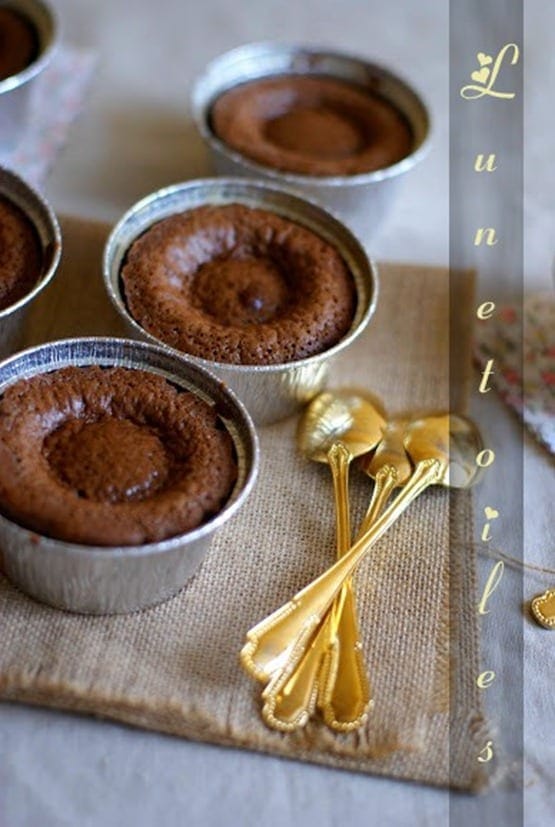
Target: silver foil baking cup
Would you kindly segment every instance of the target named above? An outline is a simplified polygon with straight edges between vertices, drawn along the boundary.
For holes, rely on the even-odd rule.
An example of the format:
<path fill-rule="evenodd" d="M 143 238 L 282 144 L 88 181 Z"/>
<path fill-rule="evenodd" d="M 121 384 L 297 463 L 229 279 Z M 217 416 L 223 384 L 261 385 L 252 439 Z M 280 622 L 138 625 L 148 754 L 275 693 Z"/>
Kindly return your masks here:
<path fill-rule="evenodd" d="M 366 241 L 374 235 L 395 199 L 400 179 L 422 159 L 428 150 L 430 127 L 430 115 L 422 99 L 409 83 L 382 66 L 350 55 L 310 47 L 264 42 L 248 44 L 234 49 L 214 59 L 194 84 L 191 97 L 191 110 L 198 129 L 209 149 L 216 172 L 222 175 L 241 175 L 267 180 L 287 187 L 310 199 L 316 200 L 336 213 Z M 288 173 L 256 162 L 229 147 L 214 134 L 211 125 L 211 110 L 218 97 L 239 84 L 279 75 L 322 75 L 353 83 L 383 97 L 396 107 L 406 119 L 413 133 L 414 144 L 412 152 L 400 161 L 386 168 L 366 173 L 346 176 L 319 176 Z"/>
<path fill-rule="evenodd" d="M 160 344 L 165 344 L 146 331 L 135 321 L 127 308 L 120 273 L 131 243 L 156 222 L 171 215 L 207 204 L 216 205 L 238 203 L 267 210 L 305 226 L 332 244 L 343 257 L 353 276 L 357 294 L 357 308 L 350 330 L 336 345 L 319 354 L 294 362 L 271 365 L 239 365 L 212 361 L 189 355 L 189 359 L 213 372 L 236 392 L 257 424 L 268 424 L 289 416 L 305 404 L 325 386 L 330 360 L 345 349 L 366 327 L 375 309 L 378 292 L 378 278 L 376 268 L 357 239 L 342 223 L 321 207 L 280 188 L 265 183 L 239 179 L 214 178 L 192 181 L 172 186 L 149 195 L 131 208 L 113 229 L 105 247 L 103 266 L 106 287 L 109 295 L 132 335 Z"/>
<path fill-rule="evenodd" d="M 35 227 L 42 248 L 42 268 L 34 287 L 17 302 L 0 311 L 0 359 L 17 350 L 22 335 L 26 314 L 32 301 L 37 297 L 53 278 L 60 260 L 62 243 L 60 228 L 54 212 L 43 196 L 41 195 L 22 178 L 11 170 L 0 166 L 0 197 L 5 197 L 20 208 Z"/>
<path fill-rule="evenodd" d="M 24 16 L 36 30 L 38 41 L 38 52 L 33 62 L 16 74 L 0 81 L 0 149 L 5 150 L 13 149 L 25 129 L 31 97 L 35 85 L 34 81 L 46 67 L 50 61 L 59 41 L 59 30 L 57 19 L 51 6 L 44 0 L 8 0 L 1 6 L 10 8 Z"/>
<path fill-rule="evenodd" d="M 119 366 L 150 371 L 162 376 L 176 386 L 195 393 L 214 406 L 233 440 L 238 464 L 238 478 L 228 501 L 220 512 L 198 528 L 163 541 L 139 546 L 97 547 L 61 541 L 37 534 L 0 515 L 0 566 L 8 578 L 24 592 L 42 602 L 74 612 L 96 614 L 127 613 L 162 602 L 177 593 L 196 570 L 204 557 L 214 533 L 241 508 L 253 487 L 258 469 L 258 445 L 255 430 L 245 409 L 233 394 L 208 372 L 184 358 L 173 355 L 166 349 L 124 339 L 100 338 L 60 340 L 21 352 L 0 364 L 0 394 L 16 381 L 68 366 Z"/>

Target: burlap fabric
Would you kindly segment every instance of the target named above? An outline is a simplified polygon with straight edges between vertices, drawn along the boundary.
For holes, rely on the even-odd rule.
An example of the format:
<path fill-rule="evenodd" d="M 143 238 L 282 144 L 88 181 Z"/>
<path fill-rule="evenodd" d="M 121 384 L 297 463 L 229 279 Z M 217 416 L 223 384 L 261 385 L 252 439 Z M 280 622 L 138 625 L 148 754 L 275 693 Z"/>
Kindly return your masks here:
<path fill-rule="evenodd" d="M 356 584 L 364 648 L 376 704 L 365 730 L 353 734 L 335 735 L 317 721 L 295 735 L 268 731 L 259 715 L 260 687 L 243 673 L 237 661 L 246 630 L 290 597 L 334 560 L 332 488 L 327 468 L 302 460 L 295 451 L 295 419 L 260 431 L 262 455 L 259 481 L 249 502 L 216 538 L 198 574 L 174 599 L 156 608 L 126 616 L 94 617 L 72 615 L 37 604 L 0 577 L 0 698 L 81 711 L 188 738 L 247 748 L 348 769 L 476 790 L 485 780 L 477 757 L 485 742 L 476 678 L 478 657 L 469 495 L 451 497 L 445 490 L 429 489 L 386 536 L 359 569 Z M 340 358 L 333 370 L 332 384 L 365 386 L 381 396 L 392 413 L 416 409 L 444 409 L 449 406 L 448 347 L 448 278 L 445 270 L 412 266 L 382 265 L 379 309 L 366 334 Z M 64 222 L 64 265 L 54 284 L 32 312 L 27 329 L 27 344 L 70 335 L 124 333 L 105 296 L 98 269 L 106 227 L 69 220 Z M 362 515 L 371 492 L 370 480 L 352 471 L 353 521 Z M 457 303 L 460 319 L 472 319 L 471 279 L 465 279 Z M 460 358 L 469 361 L 469 341 L 462 327 Z"/>

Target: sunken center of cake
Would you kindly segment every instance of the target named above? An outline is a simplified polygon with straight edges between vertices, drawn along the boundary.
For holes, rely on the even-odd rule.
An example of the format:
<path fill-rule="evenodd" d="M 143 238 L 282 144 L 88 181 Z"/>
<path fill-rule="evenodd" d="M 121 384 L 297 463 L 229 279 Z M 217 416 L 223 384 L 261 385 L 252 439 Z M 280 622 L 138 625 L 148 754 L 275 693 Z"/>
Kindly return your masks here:
<path fill-rule="evenodd" d="M 0 12 L 0 81 L 19 73 L 35 59 L 38 49 L 38 40 L 35 29 L 31 23 L 21 14 L 10 8 L 1 7 Z"/>
<path fill-rule="evenodd" d="M 124 419 L 106 419 L 86 424 L 75 419 L 66 423 L 45 439 L 45 453 L 50 466 L 59 479 L 77 492 L 78 496 L 97 501 L 113 503 L 143 499 L 163 487 L 169 473 L 169 463 L 165 448 L 158 436 L 149 428 Z"/>
<path fill-rule="evenodd" d="M 318 176 L 356 175 L 388 167 L 410 154 L 414 144 L 411 127 L 402 112 L 390 101 L 369 87 L 321 75 L 285 75 L 266 77 L 239 85 L 224 92 L 213 104 L 210 115 L 210 125 L 215 135 L 231 148 L 252 160 L 281 171 Z"/>
<path fill-rule="evenodd" d="M 340 341 L 351 328 L 356 308 L 356 289 L 352 274 L 335 246 L 305 226 L 270 211 L 234 203 L 223 205 L 207 205 L 168 217 L 154 224 L 133 242 L 127 253 L 121 274 L 126 303 L 131 315 L 148 332 L 172 347 L 210 361 L 239 364 L 280 364 L 300 360 L 326 350 Z"/>
<path fill-rule="evenodd" d="M 192 392 L 177 388 L 161 376 L 145 370 L 94 366 L 67 367 L 21 380 L 8 387 L 0 397 L 0 510 L 8 517 L 31 530 L 64 541 L 105 546 L 138 545 L 162 540 L 195 529 L 223 507 L 237 478 L 237 461 L 232 439 L 213 406 Z"/>
<path fill-rule="evenodd" d="M 204 312 L 225 325 L 247 325 L 268 322 L 278 317 L 286 306 L 289 298 L 289 289 L 280 267 L 268 257 L 260 258 L 243 258 L 209 262 L 201 267 L 195 276 L 191 291 L 194 298 L 198 301 Z"/>
<path fill-rule="evenodd" d="M 272 143 L 287 150 L 324 159 L 341 159 L 352 155 L 360 151 L 365 143 L 364 133 L 354 118 L 326 107 L 311 108 L 300 107 L 268 121 L 264 128 L 265 135 Z"/>

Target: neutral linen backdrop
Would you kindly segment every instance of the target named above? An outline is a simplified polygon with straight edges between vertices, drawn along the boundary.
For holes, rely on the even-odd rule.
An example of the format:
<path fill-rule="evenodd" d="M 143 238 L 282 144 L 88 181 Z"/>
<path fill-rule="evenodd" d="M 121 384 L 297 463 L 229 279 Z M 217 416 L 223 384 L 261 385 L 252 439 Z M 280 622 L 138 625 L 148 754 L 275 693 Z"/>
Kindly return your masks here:
<path fill-rule="evenodd" d="M 449 41 L 447 0 L 326 0 L 234 2 L 227 0 L 95 0 L 56 0 L 68 42 L 98 50 L 98 71 L 86 109 L 45 188 L 56 211 L 113 221 L 139 197 L 160 186 L 209 173 L 206 156 L 188 116 L 187 101 L 191 81 L 212 56 L 247 41 L 270 39 L 328 45 L 382 61 L 410 78 L 428 100 L 434 119 L 433 151 L 410 176 L 395 210 L 370 249 L 376 258 L 447 264 L 449 247 L 448 206 L 448 89 Z M 450 816 L 447 792 L 350 774 L 244 752 L 200 745 L 77 716 L 7 704 L 0 706 L 0 827 L 115 827 L 163 825 L 320 825 L 448 825 Z M 525 57 L 526 77 L 525 216 L 527 289 L 551 288 L 555 186 L 552 147 L 555 128 L 551 91 L 555 85 L 554 37 L 555 5 L 533 0 L 526 4 Z M 548 824 L 552 818 L 555 756 L 552 678 L 555 662 L 550 636 L 526 621 L 525 764 L 526 826 Z M 552 512 L 553 465 L 535 444 L 525 437 L 524 520 L 526 554 L 531 563 L 553 566 Z M 520 433 L 515 420 L 491 394 L 479 403 L 502 438 L 514 442 Z M 503 638 L 502 615 L 484 640 L 485 654 L 511 644 Z M 505 533 L 510 534 L 512 520 L 522 520 L 523 505 L 518 496 L 506 507 Z M 555 584 L 555 577 L 529 579 L 526 594 L 533 594 Z M 486 0 L 489 11 L 502 14 L 502 0 Z M 503 813 L 503 798 L 496 798 L 496 813 Z M 484 799 L 480 812 L 489 812 Z"/>

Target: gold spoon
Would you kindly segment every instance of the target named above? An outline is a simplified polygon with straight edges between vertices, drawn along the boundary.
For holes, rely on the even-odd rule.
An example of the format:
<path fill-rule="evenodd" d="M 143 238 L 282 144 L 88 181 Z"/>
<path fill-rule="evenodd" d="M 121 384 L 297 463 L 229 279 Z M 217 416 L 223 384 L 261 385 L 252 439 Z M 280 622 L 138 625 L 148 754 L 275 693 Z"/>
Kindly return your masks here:
<path fill-rule="evenodd" d="M 385 420 L 370 397 L 349 390 L 320 393 L 307 408 L 299 421 L 297 440 L 300 451 L 308 458 L 329 464 L 333 476 L 336 516 L 337 553 L 340 557 L 351 545 L 351 534 L 348 501 L 348 469 L 352 459 L 375 447 L 381 438 Z M 257 679 L 265 681 L 274 676 L 274 680 L 266 691 L 270 698 L 264 709 L 264 716 L 269 725 L 281 729 L 291 729 L 304 724 L 313 710 L 317 692 L 312 688 L 323 652 L 320 646 L 312 648 L 295 678 L 293 685 L 281 686 L 280 676 L 283 663 L 287 661 L 290 653 L 287 647 L 281 652 L 273 649 L 265 663 L 258 661 L 255 669 L 243 658 L 244 667 Z M 365 678 L 365 671 L 360 648 L 353 594 L 349 582 L 343 589 L 345 609 L 342 615 L 341 630 L 345 636 L 345 642 L 352 641 L 351 658 L 357 658 L 356 672 Z"/>
<path fill-rule="evenodd" d="M 373 545 L 426 487 L 436 484 L 463 489 L 475 482 L 479 469 L 475 459 L 483 447 L 480 435 L 475 425 L 464 417 L 447 414 L 439 417 L 428 417 L 410 424 L 404 439 L 404 447 L 417 464 L 409 481 L 394 502 L 358 540 L 350 550 L 329 569 L 294 596 L 291 600 L 249 631 L 241 654 L 252 675 L 261 663 L 263 669 L 276 653 L 288 652 L 287 659 L 280 659 L 280 672 L 266 689 L 271 692 L 271 685 L 278 679 L 283 686 L 301 660 L 309 641 L 344 584 Z"/>
<path fill-rule="evenodd" d="M 352 669 L 358 665 L 351 657 L 345 657 L 345 643 L 350 644 L 344 633 L 339 635 L 339 646 L 335 647 L 337 663 L 333 663 L 333 648 L 323 665 L 319 703 L 325 722 L 330 728 L 340 731 L 351 731 L 365 724 L 371 703 L 370 694 L 366 675 L 361 678 Z M 412 466 L 403 444 L 403 438 L 408 424 L 408 420 L 392 420 L 385 425 L 382 439 L 373 453 L 367 453 L 359 458 L 359 468 L 375 480 L 374 489 L 370 503 L 357 535 L 358 538 L 373 524 L 395 488 L 402 486 L 408 481 L 412 472 Z M 342 623 L 342 614 L 344 607 L 341 598 L 344 593 L 344 588 L 334 603 L 331 635 L 333 641 Z M 359 691 L 366 683 L 366 692 Z"/>
<path fill-rule="evenodd" d="M 263 693 L 265 702 L 262 710 L 265 721 L 274 728 L 289 731 L 305 724 L 318 705 L 328 726 L 337 731 L 351 731 L 365 724 L 371 704 L 371 692 L 363 662 L 357 627 L 347 616 L 354 614 L 354 607 L 348 605 L 345 611 L 345 600 L 349 600 L 350 592 L 344 586 L 331 611 L 318 629 L 293 673 L 276 676 Z M 407 481 L 413 469 L 402 444 L 407 421 L 385 423 L 383 434 L 374 454 L 368 453 L 360 457 L 361 468 L 376 480 L 372 499 L 361 529 L 372 522 L 395 487 Z"/>

